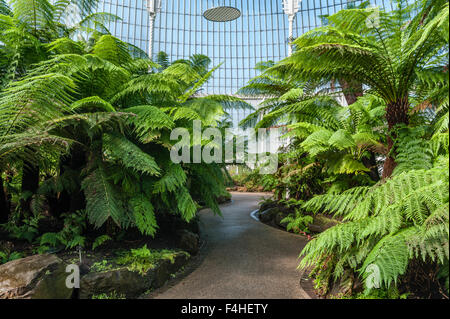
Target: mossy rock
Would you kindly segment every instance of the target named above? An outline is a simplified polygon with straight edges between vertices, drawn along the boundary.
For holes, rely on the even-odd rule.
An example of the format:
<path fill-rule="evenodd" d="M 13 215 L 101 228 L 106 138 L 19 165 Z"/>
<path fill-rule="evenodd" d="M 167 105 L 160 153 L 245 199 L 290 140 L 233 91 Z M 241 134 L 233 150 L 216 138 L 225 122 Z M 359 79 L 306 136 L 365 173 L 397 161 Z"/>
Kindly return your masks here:
<path fill-rule="evenodd" d="M 275 202 L 267 202 L 263 203 L 260 207 L 260 211 L 263 212 L 271 208 L 277 207 L 277 203 Z"/>
<path fill-rule="evenodd" d="M 335 219 L 326 216 L 322 214 L 317 214 L 314 218 L 314 222 L 308 226 L 309 230 L 313 232 L 318 233 L 325 231 L 327 229 L 339 224 L 339 221 Z"/>
<path fill-rule="evenodd" d="M 189 255 L 184 252 L 175 252 L 172 259 L 164 259 L 158 262 L 154 268 L 149 269 L 144 273 L 130 270 L 126 265 L 119 268 L 104 271 L 92 272 L 82 277 L 80 285 L 80 299 L 88 299 L 95 295 L 110 294 L 124 295 L 127 298 L 137 298 L 148 290 L 161 287 L 166 281 L 170 279 L 171 275 L 179 271 L 186 264 L 189 259 Z"/>
<path fill-rule="evenodd" d="M 276 225 L 283 228 L 286 228 L 288 223 L 286 222 L 282 223 L 281 221 L 288 216 L 289 216 L 289 213 L 281 211 L 275 215 L 274 220 L 273 220 Z"/>
<path fill-rule="evenodd" d="M 86 299 L 91 298 L 93 295 L 118 293 L 127 297 L 128 298 L 135 298 L 147 290 L 152 286 L 156 275 L 155 270 L 152 269 L 143 274 L 137 272 L 131 271 L 126 267 L 120 267 L 122 268 L 107 271 L 97 272 L 92 272 L 82 277 L 80 284 L 80 299 Z"/>
<path fill-rule="evenodd" d="M 0 299 L 67 299 L 71 298 L 73 292 L 73 288 L 67 288 L 66 283 L 66 279 L 69 274 L 66 271 L 66 265 L 61 259 L 54 255 L 48 254 L 42 254 L 14 260 L 0 266 Z"/>
<path fill-rule="evenodd" d="M 194 255 L 198 253 L 199 247 L 199 236 L 196 234 L 192 232 L 185 229 L 184 229 L 177 233 L 179 239 L 178 240 L 178 247 L 183 250 L 189 252 L 189 253 Z"/>
<path fill-rule="evenodd" d="M 279 211 L 278 207 L 274 207 L 266 210 L 262 211 L 258 214 L 260 221 L 264 223 L 268 223 L 274 220 L 275 216 L 279 213 Z"/>
<path fill-rule="evenodd" d="M 189 259 L 189 255 L 183 252 L 179 252 L 174 256 L 173 260 L 163 260 L 158 266 L 155 270 L 155 279 L 153 283 L 151 288 L 158 288 L 162 286 L 169 280 L 171 275 L 176 273 L 183 267 L 185 266 Z"/>

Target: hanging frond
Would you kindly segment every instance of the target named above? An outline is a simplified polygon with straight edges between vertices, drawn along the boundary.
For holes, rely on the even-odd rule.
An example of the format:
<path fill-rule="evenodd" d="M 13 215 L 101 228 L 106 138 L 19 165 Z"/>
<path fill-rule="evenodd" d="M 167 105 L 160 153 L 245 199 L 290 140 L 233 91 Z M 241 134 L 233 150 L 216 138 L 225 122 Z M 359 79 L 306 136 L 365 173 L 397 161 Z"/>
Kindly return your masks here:
<path fill-rule="evenodd" d="M 124 204 L 120 192 L 115 185 L 111 184 L 107 176 L 106 169 L 100 166 L 88 175 L 82 182 L 82 186 L 86 199 L 86 209 L 89 222 L 97 228 L 101 227 L 110 217 L 119 227 L 125 226 L 129 224 L 129 218 L 124 212 Z"/>
<path fill-rule="evenodd" d="M 154 208 L 149 199 L 142 194 L 138 194 L 130 199 L 129 204 L 133 213 L 134 218 L 134 222 L 136 226 L 142 234 L 153 236 L 155 235 L 158 227 L 157 225 Z"/>
<path fill-rule="evenodd" d="M 115 160 L 121 162 L 123 166 L 144 173 L 154 176 L 159 176 L 160 170 L 154 158 L 140 149 L 137 145 L 130 141 L 122 135 L 114 134 L 103 134 L 103 147 L 105 152 Z"/>

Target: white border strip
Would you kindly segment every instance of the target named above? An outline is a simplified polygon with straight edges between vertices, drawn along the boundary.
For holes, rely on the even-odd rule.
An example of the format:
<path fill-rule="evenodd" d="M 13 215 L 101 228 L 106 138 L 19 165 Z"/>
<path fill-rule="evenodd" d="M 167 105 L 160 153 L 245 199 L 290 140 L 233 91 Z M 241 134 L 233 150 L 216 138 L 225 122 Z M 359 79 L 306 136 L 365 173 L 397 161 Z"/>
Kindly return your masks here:
<path fill-rule="evenodd" d="M 250 216 L 257 221 L 260 222 L 260 220 L 257 216 L 257 214 L 259 211 L 259 209 L 256 210 L 250 213 Z"/>

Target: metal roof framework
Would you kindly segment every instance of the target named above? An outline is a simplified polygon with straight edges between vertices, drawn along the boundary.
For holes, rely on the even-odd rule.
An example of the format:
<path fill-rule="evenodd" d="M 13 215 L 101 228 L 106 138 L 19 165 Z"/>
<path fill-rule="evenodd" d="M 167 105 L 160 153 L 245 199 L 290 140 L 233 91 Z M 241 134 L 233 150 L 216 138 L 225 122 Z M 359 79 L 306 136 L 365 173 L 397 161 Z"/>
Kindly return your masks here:
<path fill-rule="evenodd" d="M 224 0 L 104 0 L 99 3 L 98 11 L 110 12 L 119 16 L 123 20 L 110 23 L 109 28 L 112 34 L 140 48 L 154 57 L 161 51 L 167 52 L 171 60 L 184 59 L 194 54 L 204 54 L 211 58 L 213 66 L 223 62 L 222 68 L 215 72 L 214 77 L 206 84 L 201 94 L 234 94 L 252 78 L 258 74 L 254 67 L 258 62 L 269 61 L 278 61 L 286 57 L 290 53 L 289 39 L 322 25 L 325 17 L 347 7 L 361 4 L 364 0 Z M 220 6 L 234 8 L 240 11 L 240 16 L 231 21 L 222 22 L 210 21 L 203 16 L 209 10 Z M 392 10 L 392 2 L 389 0 L 370 0 L 370 4 Z M 240 111 L 237 121 L 247 116 L 247 112 Z"/>

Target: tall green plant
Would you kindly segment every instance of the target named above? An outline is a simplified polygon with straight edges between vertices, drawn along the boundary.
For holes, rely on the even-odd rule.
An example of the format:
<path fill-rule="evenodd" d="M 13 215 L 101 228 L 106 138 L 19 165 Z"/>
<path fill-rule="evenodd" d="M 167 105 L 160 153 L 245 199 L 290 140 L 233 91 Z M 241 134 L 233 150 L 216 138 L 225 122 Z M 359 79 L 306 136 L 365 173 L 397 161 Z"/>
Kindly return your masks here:
<path fill-rule="evenodd" d="M 442 66 L 448 63 L 448 56 L 444 53 L 448 48 L 448 2 L 444 1 L 425 2 L 416 15 L 411 19 L 411 8 L 407 7 L 403 1 L 396 1 L 398 9 L 388 12 L 371 8 L 342 10 L 328 18 L 329 24 L 306 33 L 295 40 L 296 50 L 292 56 L 284 60 L 272 68 L 273 72 L 288 73 L 292 76 L 307 79 L 316 79 L 351 78 L 368 87 L 372 93 L 383 99 L 386 105 L 386 119 L 389 132 L 387 140 L 388 152 L 383 171 L 383 177 L 390 177 L 396 165 L 392 149 L 395 138 L 395 125 L 410 123 L 411 97 L 416 85 L 418 72 L 431 65 Z"/>

